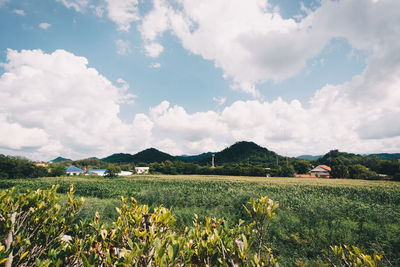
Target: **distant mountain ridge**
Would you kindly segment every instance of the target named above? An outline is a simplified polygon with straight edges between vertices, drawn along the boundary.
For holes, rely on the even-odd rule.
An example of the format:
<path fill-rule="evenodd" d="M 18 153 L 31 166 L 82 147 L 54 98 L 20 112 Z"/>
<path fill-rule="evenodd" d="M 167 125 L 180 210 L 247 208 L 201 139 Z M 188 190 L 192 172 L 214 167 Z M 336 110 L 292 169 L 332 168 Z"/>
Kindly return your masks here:
<path fill-rule="evenodd" d="M 186 155 L 176 156 L 177 159 L 187 162 L 196 162 L 205 158 L 209 158 L 210 159 L 213 153 L 214 152 L 207 152 L 197 155 Z"/>
<path fill-rule="evenodd" d="M 103 161 L 111 163 L 152 163 L 157 162 L 159 163 L 168 160 L 174 161 L 177 158 L 173 156 L 164 152 L 158 150 L 154 148 L 150 148 L 145 150 L 144 150 L 133 155 L 124 153 L 120 153 L 114 154 L 102 159 L 102 161 Z"/>
<path fill-rule="evenodd" d="M 247 163 L 255 165 L 276 166 L 277 164 L 288 159 L 253 142 L 244 141 L 240 141 L 218 152 L 208 152 L 196 155 L 187 155 L 173 156 L 169 154 L 153 148 L 146 149 L 135 154 L 121 153 L 116 153 L 100 160 L 102 161 L 112 163 L 160 163 L 168 160 L 173 161 L 180 160 L 180 161 L 196 163 L 202 165 L 211 165 L 211 158 L 213 153 L 215 156 L 215 165 L 221 165 L 229 163 Z M 348 157 L 358 156 L 359 158 L 376 156 L 382 159 L 391 159 L 400 158 L 400 153 L 381 153 L 366 155 L 361 155 L 343 152 L 338 152 L 341 156 Z M 311 161 L 324 161 L 328 157 L 329 153 L 324 155 L 304 155 L 298 156 L 297 159 L 303 159 Z M 292 158 L 290 159 L 295 160 L 296 158 Z"/>
<path fill-rule="evenodd" d="M 64 158 L 60 156 L 48 162 L 54 163 L 56 162 L 69 161 L 73 161 L 70 159 Z"/>
<path fill-rule="evenodd" d="M 297 158 L 301 159 L 310 160 L 308 161 L 316 160 L 324 156 L 322 155 L 315 155 L 317 156 L 311 155 L 300 155 L 302 156 L 298 156 Z"/>
<path fill-rule="evenodd" d="M 219 152 L 215 153 L 215 165 L 221 165 L 227 163 L 247 163 L 257 165 L 257 164 L 268 165 L 274 165 L 278 161 L 285 159 L 276 153 L 265 148 L 260 146 L 253 142 L 242 141 L 234 144 L 230 146 Z M 208 165 L 208 163 L 211 163 L 211 157 L 207 157 L 197 162 L 204 165 Z"/>
<path fill-rule="evenodd" d="M 387 159 L 385 160 L 396 159 L 400 159 L 400 153 L 377 153 L 375 154 L 369 154 L 368 157 L 371 157 L 376 156 L 381 159 Z"/>
<path fill-rule="evenodd" d="M 173 156 L 167 153 L 158 150 L 154 148 L 147 149 L 135 154 L 117 153 L 102 159 L 102 161 L 113 163 L 146 163 L 163 162 L 167 160 L 173 161 L 176 160 L 180 160 L 186 162 L 190 162 L 197 163 L 201 165 L 211 165 L 211 158 L 212 154 L 215 154 L 215 165 L 221 165 L 227 163 L 238 163 L 261 164 L 273 163 L 285 159 L 276 153 L 258 145 L 253 142 L 242 141 L 234 144 L 219 152 L 209 152 L 191 156 Z"/>

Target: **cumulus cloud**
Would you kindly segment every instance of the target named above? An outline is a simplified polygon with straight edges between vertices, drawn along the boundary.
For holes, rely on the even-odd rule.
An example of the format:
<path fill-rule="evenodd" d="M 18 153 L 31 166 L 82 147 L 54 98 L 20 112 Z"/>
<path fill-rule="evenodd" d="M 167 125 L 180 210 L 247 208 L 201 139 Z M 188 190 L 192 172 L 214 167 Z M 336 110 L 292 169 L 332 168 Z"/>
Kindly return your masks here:
<path fill-rule="evenodd" d="M 127 40 L 125 40 L 125 41 L 120 39 L 116 41 L 117 49 L 117 53 L 120 55 L 126 55 L 132 53 L 131 45 L 129 41 Z"/>
<path fill-rule="evenodd" d="M 139 20 L 138 5 L 138 0 L 106 0 L 107 6 L 108 15 L 109 19 L 118 25 L 118 29 L 122 31 L 129 31 L 132 22 Z"/>
<path fill-rule="evenodd" d="M 14 8 L 13 13 L 21 16 L 25 16 L 26 15 L 24 10 L 16 9 L 15 10 Z"/>
<path fill-rule="evenodd" d="M 51 28 L 51 24 L 44 22 L 41 23 L 37 26 L 42 29 L 47 30 L 50 26 Z"/>
<path fill-rule="evenodd" d="M 313 11 L 303 8 L 305 14 L 295 19 L 285 19 L 279 14 L 279 10 L 267 1 L 254 0 L 246 1 L 234 0 L 212 1 L 181 0 L 173 5 L 164 0 L 153 0 L 153 8 L 143 19 L 139 28 L 145 43 L 152 42 L 157 42 L 165 31 L 170 31 L 178 37 L 183 47 L 195 54 L 200 55 L 205 59 L 214 61 L 216 67 L 221 68 L 224 72 L 224 77 L 232 78 L 232 89 L 239 89 L 256 97 L 261 96 L 255 85 L 268 81 L 279 82 L 296 75 L 307 65 L 307 61 L 317 56 L 332 38 L 340 37 L 347 39 L 354 48 L 368 51 L 375 50 L 377 45 L 381 43 L 381 37 L 396 39 L 398 35 L 398 19 L 399 1 L 368 1 L 362 0 L 340 1 L 322 1 L 321 6 Z"/>
<path fill-rule="evenodd" d="M 156 58 L 163 52 L 164 48 L 163 46 L 158 43 L 150 43 L 145 45 L 145 51 L 148 56 L 154 58 Z"/>
<path fill-rule="evenodd" d="M 127 93 L 129 85 L 122 79 L 116 80 L 121 86 L 117 87 L 94 69 L 89 67 L 87 59 L 62 50 L 47 54 L 40 50 L 23 50 L 19 52 L 9 49 L 7 53 L 7 62 L 3 64 L 5 71 L 0 78 L 0 98 L 3 104 L 0 110 L 0 130 L 16 134 L 0 134 L 11 138 L 2 138 L 0 146 L 3 151 L 17 149 L 29 153 L 23 148 L 34 147 L 31 157 L 38 158 L 56 156 L 60 154 L 75 157 L 82 157 L 92 155 L 104 156 L 111 152 L 120 151 L 130 152 L 144 147 L 149 142 L 147 133 L 152 126 L 138 113 L 131 124 L 122 122 L 118 116 L 120 104 L 131 101 L 134 96 Z"/>

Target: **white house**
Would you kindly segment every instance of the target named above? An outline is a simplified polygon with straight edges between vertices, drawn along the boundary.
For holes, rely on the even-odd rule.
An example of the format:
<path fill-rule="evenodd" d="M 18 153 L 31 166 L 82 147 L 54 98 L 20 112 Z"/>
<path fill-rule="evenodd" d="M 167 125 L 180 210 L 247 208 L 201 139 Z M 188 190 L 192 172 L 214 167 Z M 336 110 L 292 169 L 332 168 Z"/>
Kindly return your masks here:
<path fill-rule="evenodd" d="M 137 174 L 148 174 L 149 172 L 149 167 L 135 167 L 135 170 Z"/>
<path fill-rule="evenodd" d="M 130 171 L 122 171 L 118 173 L 118 176 L 128 176 L 134 174 Z"/>
<path fill-rule="evenodd" d="M 83 170 L 72 165 L 68 167 L 66 167 L 66 174 L 71 175 L 75 175 L 84 174 L 84 170 Z"/>
<path fill-rule="evenodd" d="M 319 177 L 324 177 L 329 178 L 330 176 L 331 168 L 329 166 L 323 165 L 318 165 L 318 166 L 311 170 L 311 175 L 313 175 Z"/>
<path fill-rule="evenodd" d="M 88 175 L 92 175 L 105 176 L 106 169 L 90 169 L 87 173 Z"/>

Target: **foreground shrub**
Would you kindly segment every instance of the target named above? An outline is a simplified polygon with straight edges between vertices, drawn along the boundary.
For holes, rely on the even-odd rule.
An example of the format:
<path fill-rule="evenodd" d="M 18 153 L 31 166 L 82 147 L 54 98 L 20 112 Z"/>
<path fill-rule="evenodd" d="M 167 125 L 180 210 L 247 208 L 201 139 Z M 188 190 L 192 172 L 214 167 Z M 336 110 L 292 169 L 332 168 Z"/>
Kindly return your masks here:
<path fill-rule="evenodd" d="M 57 185 L 48 190 L 39 190 L 16 195 L 13 189 L 0 192 L 0 262 L 8 266 L 25 266 L 29 265 L 44 266 L 208 266 L 278 266 L 277 260 L 265 243 L 264 239 L 279 204 L 266 197 L 251 200 L 245 208 L 251 220 L 247 223 L 241 220 L 232 227 L 228 227 L 224 220 L 208 218 L 200 222 L 195 214 L 192 226 L 186 227 L 182 234 L 174 230 L 175 220 L 170 210 L 163 207 L 156 207 L 152 213 L 147 205 L 138 205 L 134 198 L 121 198 L 121 208 L 116 208 L 119 215 L 116 221 L 107 225 L 100 223 L 100 216 L 97 212 L 92 220 L 77 222 L 76 217 L 82 206 L 84 200 L 77 200 L 73 198 L 74 189 L 71 185 L 66 200 L 60 201 L 60 197 L 56 193 Z M 345 246 L 346 251 L 333 247 L 333 255 L 327 258 L 331 266 L 343 265 L 349 263 L 354 264 L 346 266 L 376 266 L 381 262 L 382 256 L 375 253 L 373 257 L 359 253 L 357 247 L 351 251 Z"/>

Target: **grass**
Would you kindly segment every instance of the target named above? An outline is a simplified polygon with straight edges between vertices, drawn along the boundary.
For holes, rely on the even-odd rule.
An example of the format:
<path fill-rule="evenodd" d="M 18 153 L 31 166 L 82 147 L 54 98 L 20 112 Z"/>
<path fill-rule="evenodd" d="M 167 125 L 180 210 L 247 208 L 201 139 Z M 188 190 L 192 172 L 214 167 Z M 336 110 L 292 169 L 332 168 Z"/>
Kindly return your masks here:
<path fill-rule="evenodd" d="M 82 219 L 92 217 L 97 209 L 104 221 L 109 222 L 116 218 L 115 206 L 119 205 L 119 196 L 133 196 L 141 203 L 153 207 L 161 205 L 171 208 L 177 219 L 178 229 L 191 224 L 194 212 L 201 218 L 207 216 L 226 218 L 231 225 L 241 219 L 247 219 L 243 207 L 249 199 L 267 195 L 280 203 L 279 211 L 273 222 L 267 237 L 268 244 L 280 258 L 282 265 L 293 265 L 299 259 L 306 263 L 318 260 L 321 250 L 328 250 L 330 245 L 343 243 L 358 246 L 370 252 L 374 250 L 384 250 L 387 258 L 394 265 L 400 265 L 400 253 L 397 249 L 400 245 L 400 183 L 385 181 L 376 181 L 333 179 L 299 178 L 236 177 L 224 176 L 178 175 L 174 176 L 160 175 L 150 175 L 146 176 L 120 177 L 114 179 L 83 177 L 68 177 L 13 180 L 0 180 L 0 188 L 8 188 L 15 186 L 20 192 L 27 189 L 48 188 L 55 183 L 60 185 L 59 193 L 65 193 L 71 183 L 75 184 L 76 195 L 86 197 L 85 206 L 80 215 Z"/>

